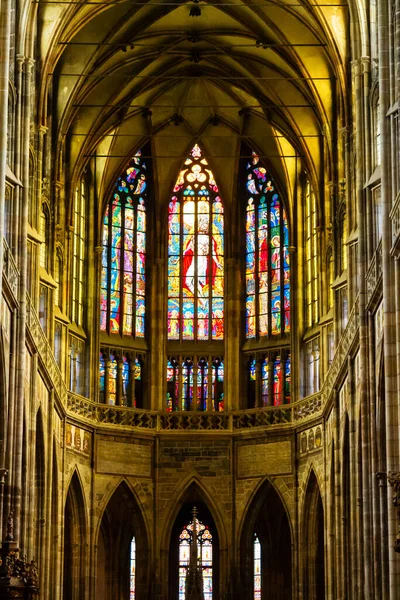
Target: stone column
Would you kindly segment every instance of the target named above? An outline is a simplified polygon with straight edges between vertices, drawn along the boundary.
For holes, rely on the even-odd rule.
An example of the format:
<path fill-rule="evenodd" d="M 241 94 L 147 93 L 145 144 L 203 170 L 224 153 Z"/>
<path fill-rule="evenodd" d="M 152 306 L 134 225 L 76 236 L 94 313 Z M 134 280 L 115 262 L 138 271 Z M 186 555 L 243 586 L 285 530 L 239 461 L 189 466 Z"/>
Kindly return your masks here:
<path fill-rule="evenodd" d="M 367 91 L 363 85 L 362 58 L 352 62 L 354 92 L 355 98 L 355 142 L 357 158 L 356 180 L 357 202 L 357 213 L 359 233 L 359 245 L 358 260 L 359 282 L 360 348 L 359 352 L 360 360 L 360 379 L 362 383 L 360 389 L 361 420 L 360 425 L 362 460 L 362 495 L 363 517 L 363 538 L 364 544 L 360 551 L 360 563 L 364 571 L 360 576 L 363 582 L 362 594 L 365 600 L 372 600 L 373 589 L 372 578 L 371 545 L 371 529 L 370 476 L 371 478 L 369 455 L 370 446 L 369 435 L 369 404 L 368 389 L 365 384 L 368 376 L 368 356 L 367 352 L 368 334 L 365 309 L 366 301 L 366 293 L 365 276 L 368 267 L 367 260 L 367 237 L 365 213 L 365 201 L 364 186 L 365 182 L 364 159 L 364 136 L 365 124 L 363 120 L 363 111 L 364 97 Z"/>
<path fill-rule="evenodd" d="M 0 214 L 3 218 L 0 218 L 0 299 L 2 296 L 2 283 L 3 261 L 4 213 L 5 215 L 5 185 L 7 158 L 8 118 L 8 99 L 9 77 L 9 63 L 11 28 L 11 0 L 2 0 L 0 7 Z"/>
<path fill-rule="evenodd" d="M 17 357 L 16 380 L 16 412 L 14 446 L 13 501 L 13 507 L 15 511 L 15 538 L 19 543 L 20 537 L 21 512 L 22 466 L 23 436 L 24 394 L 25 362 L 26 300 L 27 245 L 27 228 L 29 193 L 29 164 L 31 89 L 32 72 L 34 60 L 27 58 L 23 75 L 23 96 L 22 100 L 23 128 L 23 137 L 21 143 L 21 170 L 23 187 L 22 194 L 21 221 L 19 244 L 20 271 L 19 308 L 17 325 L 18 331 L 16 353 Z"/>
<path fill-rule="evenodd" d="M 395 297 L 398 292 L 394 285 L 394 269 L 393 260 L 390 255 L 392 240 L 391 222 L 389 217 L 393 202 L 391 186 L 390 169 L 391 154 L 390 149 L 390 132 L 389 121 L 386 114 L 390 106 L 389 31 L 388 5 L 385 1 L 377 3 L 378 19 L 379 82 L 381 141 L 381 167 L 382 171 L 381 184 L 382 218 L 382 259 L 383 281 L 384 337 L 385 393 L 386 439 L 386 460 L 388 472 L 397 471 L 399 467 L 399 417 L 396 364 L 395 313 Z M 399 560 L 392 547 L 389 551 L 389 600 L 398 600 L 400 596 L 400 570 Z M 396 538 L 397 530 L 397 517 L 392 505 L 392 493 L 388 487 L 387 503 L 388 507 L 388 524 L 389 544 Z"/>
<path fill-rule="evenodd" d="M 239 261 L 235 258 L 227 258 L 226 263 L 225 304 L 225 352 L 224 363 L 225 369 L 224 386 L 225 410 L 237 409 L 242 408 L 242 404 L 240 396 L 241 362 L 240 363 L 241 301 L 240 293 L 241 291 L 241 278 Z"/>
<path fill-rule="evenodd" d="M 146 379 L 148 383 L 147 387 L 150 396 L 147 400 L 148 408 L 156 410 L 165 410 L 166 384 L 166 346 L 167 328 L 165 304 L 166 293 L 165 286 L 166 277 L 165 270 L 165 260 L 161 258 L 157 258 L 151 266 L 151 276 L 148 288 L 150 291 L 148 302 L 148 320 L 149 332 L 148 336 L 151 352 L 147 362 L 148 373 L 146 375 Z"/>

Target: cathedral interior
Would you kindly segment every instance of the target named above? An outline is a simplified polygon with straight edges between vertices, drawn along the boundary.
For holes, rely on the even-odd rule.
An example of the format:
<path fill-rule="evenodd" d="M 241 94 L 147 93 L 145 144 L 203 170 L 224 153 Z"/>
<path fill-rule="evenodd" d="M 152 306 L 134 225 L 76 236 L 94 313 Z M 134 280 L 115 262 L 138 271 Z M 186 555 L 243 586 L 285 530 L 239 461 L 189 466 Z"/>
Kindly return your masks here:
<path fill-rule="evenodd" d="M 399 152 L 400 0 L 0 0 L 0 518 L 0 598 L 63 600 L 400 600 L 400 475 L 399 450 L 400 330 L 400 163 Z"/>

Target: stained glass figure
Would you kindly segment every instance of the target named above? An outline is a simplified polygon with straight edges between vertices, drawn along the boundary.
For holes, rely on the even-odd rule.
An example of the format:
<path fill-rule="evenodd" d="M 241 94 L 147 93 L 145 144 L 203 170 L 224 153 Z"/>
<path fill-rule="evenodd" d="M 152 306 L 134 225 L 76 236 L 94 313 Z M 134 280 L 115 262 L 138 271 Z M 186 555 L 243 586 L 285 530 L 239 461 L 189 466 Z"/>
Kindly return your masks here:
<path fill-rule="evenodd" d="M 213 411 L 224 411 L 224 367 L 223 360 L 219 357 L 213 358 L 212 369 L 212 389 Z"/>
<path fill-rule="evenodd" d="M 213 569 L 212 535 L 207 525 L 204 525 L 201 521 L 197 519 L 196 530 L 197 528 L 197 552 L 198 564 L 202 570 L 204 600 L 212 600 L 213 586 L 212 587 Z M 184 527 L 179 537 L 179 600 L 185 600 L 187 573 L 190 561 L 190 552 L 193 536 L 193 520 Z"/>
<path fill-rule="evenodd" d="M 114 355 L 110 355 L 109 365 L 108 382 L 108 400 L 109 404 L 114 405 L 116 404 L 117 392 L 117 361 Z"/>
<path fill-rule="evenodd" d="M 274 183 L 261 163 L 257 154 L 252 151 L 252 158 L 246 166 L 246 182 L 245 186 L 247 199 L 246 216 L 246 339 L 261 337 L 279 335 L 290 331 L 290 282 L 289 237 L 286 213 L 279 196 L 276 192 Z"/>
<path fill-rule="evenodd" d="M 290 390 L 291 384 L 291 369 L 290 354 L 288 354 L 288 355 L 285 362 L 285 402 L 286 404 L 290 403 L 291 394 Z"/>
<path fill-rule="evenodd" d="M 254 600 L 261 600 L 261 591 L 262 593 L 261 584 L 261 544 L 256 534 L 254 537 L 254 542 L 253 546 L 254 550 Z"/>
<path fill-rule="evenodd" d="M 275 358 L 274 364 L 273 377 L 273 402 L 274 406 L 282 404 L 282 373 L 281 358 L 278 353 Z"/>
<path fill-rule="evenodd" d="M 134 536 L 131 541 L 130 556 L 130 600 L 135 600 L 136 596 L 136 541 Z"/>
<path fill-rule="evenodd" d="M 261 386 L 262 406 L 268 406 L 269 402 L 269 366 L 268 357 L 265 357 L 262 363 L 261 368 Z"/>
<path fill-rule="evenodd" d="M 183 410 L 190 410 L 192 406 L 193 396 L 193 377 L 194 373 L 193 364 L 193 360 L 190 358 L 186 358 L 182 364 L 182 401 L 180 409 Z"/>
<path fill-rule="evenodd" d="M 252 408 L 256 406 L 256 381 L 257 377 L 256 364 L 256 359 L 251 358 L 248 363 L 248 408 Z"/>
<path fill-rule="evenodd" d="M 168 340 L 222 340 L 224 335 L 224 217 L 222 203 L 214 177 L 197 143 L 192 149 L 176 182 L 169 206 L 168 227 Z"/>
<path fill-rule="evenodd" d="M 118 178 L 111 197 L 107 205 L 103 221 L 101 289 L 100 306 L 100 329 L 111 333 L 143 338 L 145 334 L 146 248 L 146 203 L 148 187 L 147 178 L 147 167 L 139 149 L 122 176 Z"/>
<path fill-rule="evenodd" d="M 179 363 L 177 358 L 173 357 L 168 359 L 167 366 L 167 389 L 166 410 L 171 413 L 174 410 L 179 410 Z"/>
<path fill-rule="evenodd" d="M 99 386 L 100 398 L 100 402 L 104 403 L 105 401 L 105 361 L 104 357 L 102 353 L 100 353 L 99 368 L 99 373 L 100 379 Z"/>

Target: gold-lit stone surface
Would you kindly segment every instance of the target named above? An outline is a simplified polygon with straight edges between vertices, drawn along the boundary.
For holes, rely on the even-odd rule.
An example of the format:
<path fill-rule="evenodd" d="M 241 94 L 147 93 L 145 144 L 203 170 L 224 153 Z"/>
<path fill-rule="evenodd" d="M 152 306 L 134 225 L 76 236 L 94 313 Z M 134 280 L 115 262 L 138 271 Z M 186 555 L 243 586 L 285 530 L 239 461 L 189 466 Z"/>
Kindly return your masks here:
<path fill-rule="evenodd" d="M 152 453 L 150 444 L 140 442 L 122 441 L 112 441 L 112 452 L 110 452 L 110 442 L 106 440 L 98 440 L 97 447 L 97 473 L 111 473 L 129 475 L 135 475 L 147 477 L 151 477 L 151 461 Z"/>
<path fill-rule="evenodd" d="M 249 477 L 287 473 L 292 471 L 291 445 L 291 441 L 281 441 L 277 442 L 240 445 L 238 451 L 238 477 Z"/>

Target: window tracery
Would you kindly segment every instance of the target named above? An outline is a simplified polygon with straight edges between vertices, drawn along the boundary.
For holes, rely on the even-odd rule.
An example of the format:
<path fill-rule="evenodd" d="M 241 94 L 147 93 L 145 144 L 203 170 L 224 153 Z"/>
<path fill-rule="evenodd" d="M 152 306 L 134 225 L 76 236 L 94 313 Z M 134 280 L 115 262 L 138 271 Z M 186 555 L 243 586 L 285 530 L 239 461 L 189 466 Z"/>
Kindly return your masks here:
<path fill-rule="evenodd" d="M 192 149 L 177 179 L 169 206 L 168 223 L 168 339 L 181 341 L 222 340 L 224 336 L 224 211 L 216 182 L 206 160 L 203 156 L 200 147 L 196 144 Z"/>
<path fill-rule="evenodd" d="M 257 535 L 255 533 L 254 538 L 253 548 L 254 556 L 254 600 L 261 600 L 261 594 L 262 590 L 261 585 L 261 544 Z"/>
<path fill-rule="evenodd" d="M 167 386 L 166 409 L 169 413 L 176 410 L 224 411 L 224 362 L 221 356 L 201 355 L 199 356 L 169 356 L 167 364 Z"/>
<path fill-rule="evenodd" d="M 212 600 L 213 588 L 212 584 L 213 576 L 213 549 L 212 544 L 213 542 L 212 535 L 207 525 L 204 525 L 200 520 L 195 517 L 197 522 L 196 524 L 197 534 L 197 555 L 198 565 L 202 571 L 204 600 Z M 179 600 L 185 600 L 186 596 L 186 579 L 190 561 L 190 549 L 193 542 L 193 519 L 182 530 L 179 539 Z"/>
<path fill-rule="evenodd" d="M 144 338 L 145 333 L 146 251 L 146 202 L 148 193 L 147 164 L 141 157 L 140 149 L 132 159 L 123 175 L 118 178 L 113 193 L 108 201 L 103 221 L 101 291 L 100 306 L 100 330 L 113 334 L 131 336 L 135 338 Z"/>
<path fill-rule="evenodd" d="M 259 352 L 255 355 L 250 355 L 247 362 L 248 382 L 248 407 L 256 407 L 277 406 L 290 403 L 291 399 L 291 360 L 289 348 L 271 350 L 267 352 Z"/>
<path fill-rule="evenodd" d="M 246 339 L 284 334 L 290 331 L 290 281 L 289 236 L 288 224 L 285 209 L 275 189 L 275 185 L 257 155 L 253 150 L 252 159 L 246 164 L 246 195 L 247 199 L 246 214 Z"/>

